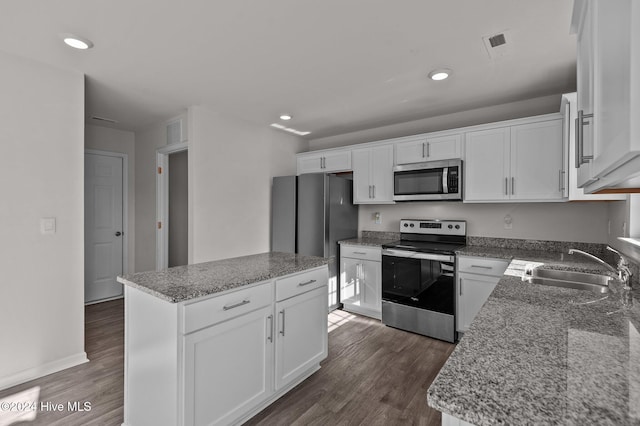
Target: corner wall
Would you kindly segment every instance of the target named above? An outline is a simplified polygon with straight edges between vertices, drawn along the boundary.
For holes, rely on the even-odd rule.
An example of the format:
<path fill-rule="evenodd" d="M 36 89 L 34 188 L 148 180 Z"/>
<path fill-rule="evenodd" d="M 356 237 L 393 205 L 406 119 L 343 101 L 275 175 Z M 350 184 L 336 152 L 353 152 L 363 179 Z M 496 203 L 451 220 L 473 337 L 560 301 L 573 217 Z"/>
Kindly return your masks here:
<path fill-rule="evenodd" d="M 60 69 L 0 52 L 0 140 L 3 150 L 0 160 L 0 192 L 3 198 L 0 210 L 0 267 L 2 271 L 2 295 L 0 299 L 0 322 L 3 326 L 0 356 L 0 390 L 86 361 L 84 347 L 84 78 L 81 74 Z M 56 233 L 41 234 L 40 218 L 56 218 Z"/>
<path fill-rule="evenodd" d="M 135 269 L 135 188 L 135 136 L 133 132 L 119 130 L 100 126 L 90 125 L 85 125 L 85 149 L 90 149 L 128 154 L 128 165 L 127 169 L 128 177 L 128 209 L 127 213 L 128 229 L 128 234 L 127 238 L 128 244 L 128 270 L 124 273 L 133 273 Z"/>
<path fill-rule="evenodd" d="M 189 128 L 190 150 L 189 160 L 192 208 L 192 256 L 190 261 L 194 263 L 270 251 L 271 180 L 273 176 L 295 174 L 296 170 L 295 154 L 307 148 L 306 142 L 297 137 L 288 135 L 270 128 L 256 125 L 235 118 L 227 117 L 201 106 L 194 106 L 189 109 Z"/>

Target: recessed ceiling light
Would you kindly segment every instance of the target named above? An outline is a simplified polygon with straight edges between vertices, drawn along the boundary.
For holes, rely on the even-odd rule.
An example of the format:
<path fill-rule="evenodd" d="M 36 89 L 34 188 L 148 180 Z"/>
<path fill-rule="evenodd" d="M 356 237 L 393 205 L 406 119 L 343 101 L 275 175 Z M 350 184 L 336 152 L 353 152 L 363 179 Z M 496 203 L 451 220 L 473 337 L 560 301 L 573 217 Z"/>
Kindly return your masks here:
<path fill-rule="evenodd" d="M 282 114 L 280 117 L 281 120 L 290 120 L 292 119 L 292 115 L 288 114 Z"/>
<path fill-rule="evenodd" d="M 427 75 L 433 80 L 438 81 L 443 80 L 447 78 L 451 75 L 452 71 L 448 69 L 436 69 L 438 70 L 434 70 Z"/>
<path fill-rule="evenodd" d="M 61 34 L 62 38 L 65 43 L 69 46 L 78 49 L 84 50 L 89 49 L 93 47 L 93 43 L 88 39 L 71 34 Z"/>

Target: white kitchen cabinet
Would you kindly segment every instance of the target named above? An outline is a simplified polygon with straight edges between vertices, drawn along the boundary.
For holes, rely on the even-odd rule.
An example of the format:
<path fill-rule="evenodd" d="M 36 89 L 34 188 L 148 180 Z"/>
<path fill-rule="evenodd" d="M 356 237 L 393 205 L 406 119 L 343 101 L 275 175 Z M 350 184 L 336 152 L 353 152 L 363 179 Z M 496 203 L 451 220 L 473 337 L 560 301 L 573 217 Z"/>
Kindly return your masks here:
<path fill-rule="evenodd" d="M 613 187 L 640 187 L 640 129 L 637 118 L 640 114 L 640 3 L 631 0 L 601 1 L 575 0 L 571 30 L 577 34 L 577 77 L 578 129 L 582 130 L 577 137 L 578 150 L 583 149 L 578 184 L 589 193 Z M 581 124 L 580 117 L 583 113 L 585 117 Z"/>
<path fill-rule="evenodd" d="M 561 114 L 563 114 L 563 122 L 564 128 L 563 133 L 564 155 L 567 173 L 564 177 L 564 195 L 571 201 L 597 201 L 620 200 L 626 200 L 627 194 L 585 194 L 583 189 L 578 186 L 579 176 L 579 169 L 576 168 L 576 155 L 575 122 L 578 108 L 576 92 L 564 94 L 561 103 Z M 590 167 L 590 162 L 580 165 L 583 171 Z M 585 128 L 585 137 L 587 128 Z"/>
<path fill-rule="evenodd" d="M 185 370 L 185 425 L 228 425 L 268 398 L 273 391 L 273 376 L 274 370 L 272 336 L 273 338 L 273 306 L 268 306 L 222 323 L 188 335 L 184 338 Z"/>
<path fill-rule="evenodd" d="M 381 319 L 381 290 L 382 284 L 381 261 L 381 248 L 345 245 L 341 246 L 341 275 L 340 279 L 341 291 L 341 302 L 344 310 L 378 319 Z"/>
<path fill-rule="evenodd" d="M 297 158 L 297 175 L 308 173 L 325 173 L 351 171 L 352 167 L 351 160 L 351 149 L 341 149 L 339 150 L 323 151 L 315 153 L 311 153 L 299 154 Z"/>
<path fill-rule="evenodd" d="M 276 341 L 276 369 L 275 373 L 276 381 L 275 385 L 277 390 L 281 389 L 297 380 L 307 371 L 326 357 L 328 349 L 327 342 L 327 285 L 276 303 L 277 326 Z M 319 324 L 324 324 L 320 328 Z"/>
<path fill-rule="evenodd" d="M 432 136 L 433 137 L 423 135 L 404 142 L 400 142 L 396 144 L 396 165 L 420 162 L 462 158 L 462 134 L 450 134 L 452 135 Z"/>
<path fill-rule="evenodd" d="M 466 154 L 465 173 L 464 202 L 495 201 L 563 201 L 564 176 L 566 167 L 563 161 L 563 125 L 561 117 L 535 119 L 525 123 L 469 132 L 465 136 L 465 150 Z"/>
<path fill-rule="evenodd" d="M 458 332 L 466 332 L 474 318 L 480 310 L 503 275 L 509 263 L 507 260 L 463 256 L 459 256 L 457 260 L 457 297 L 456 328 Z"/>
<path fill-rule="evenodd" d="M 393 203 L 393 144 L 353 150 L 352 154 L 354 194 L 353 196 L 354 204 L 384 204 Z"/>

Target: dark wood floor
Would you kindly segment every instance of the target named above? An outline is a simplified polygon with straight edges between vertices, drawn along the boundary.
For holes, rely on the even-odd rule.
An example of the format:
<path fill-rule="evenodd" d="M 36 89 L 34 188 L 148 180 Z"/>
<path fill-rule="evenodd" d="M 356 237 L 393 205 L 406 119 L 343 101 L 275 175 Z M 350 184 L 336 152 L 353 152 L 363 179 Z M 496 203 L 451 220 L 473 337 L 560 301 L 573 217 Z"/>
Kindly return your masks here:
<path fill-rule="evenodd" d="M 318 372 L 248 422 L 251 425 L 440 425 L 440 413 L 427 407 L 426 390 L 453 349 L 454 345 L 386 327 L 378 321 L 340 311 L 330 314 L 329 355 Z M 123 365 L 124 325 L 123 300 L 86 306 L 86 349 L 90 362 L 0 392 L 0 399 L 36 386 L 40 387 L 40 400 L 67 405 L 67 401 L 90 401 L 92 409 L 88 412 L 38 412 L 36 420 L 28 425 L 120 425 L 123 420 Z"/>
<path fill-rule="evenodd" d="M 318 372 L 249 421 L 246 425 L 400 425 L 428 425 L 439 426 L 441 422 L 440 413 L 428 407 L 426 399 L 427 389 L 455 347 L 455 345 L 387 327 L 378 321 L 336 310 L 329 321 L 339 324 L 329 335 L 329 355 Z"/>

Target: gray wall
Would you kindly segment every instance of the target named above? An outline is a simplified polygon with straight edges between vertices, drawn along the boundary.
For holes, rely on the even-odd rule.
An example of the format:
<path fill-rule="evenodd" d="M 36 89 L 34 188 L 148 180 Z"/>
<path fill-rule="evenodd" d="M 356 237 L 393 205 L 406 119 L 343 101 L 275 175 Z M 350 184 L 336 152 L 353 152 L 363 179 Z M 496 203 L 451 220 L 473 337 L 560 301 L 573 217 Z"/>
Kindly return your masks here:
<path fill-rule="evenodd" d="M 169 197 L 168 248 L 168 267 L 187 265 L 188 261 L 188 151 L 183 151 L 169 155 Z"/>

